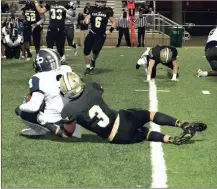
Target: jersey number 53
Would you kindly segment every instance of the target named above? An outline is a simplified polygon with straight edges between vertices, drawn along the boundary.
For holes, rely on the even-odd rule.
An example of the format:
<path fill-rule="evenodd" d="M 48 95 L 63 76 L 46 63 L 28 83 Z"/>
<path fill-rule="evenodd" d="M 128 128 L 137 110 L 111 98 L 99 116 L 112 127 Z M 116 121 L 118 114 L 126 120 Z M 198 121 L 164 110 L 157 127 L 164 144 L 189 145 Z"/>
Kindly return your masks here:
<path fill-rule="evenodd" d="M 99 121 L 98 122 L 97 124 L 101 127 L 104 128 L 109 124 L 109 119 L 108 117 L 103 111 L 100 107 L 101 106 L 95 105 L 89 110 L 89 116 L 92 120 L 94 117 L 97 117 Z"/>

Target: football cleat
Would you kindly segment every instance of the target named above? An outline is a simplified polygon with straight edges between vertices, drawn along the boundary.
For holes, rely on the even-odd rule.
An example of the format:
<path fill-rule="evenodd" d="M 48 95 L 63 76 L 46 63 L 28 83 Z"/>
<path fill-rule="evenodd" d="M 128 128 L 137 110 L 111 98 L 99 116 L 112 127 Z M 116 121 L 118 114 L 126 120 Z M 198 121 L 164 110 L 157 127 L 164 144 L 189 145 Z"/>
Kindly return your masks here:
<path fill-rule="evenodd" d="M 39 136 L 44 135 L 48 133 L 46 130 L 40 130 L 40 132 L 33 130 L 35 129 L 29 128 L 25 128 L 27 129 L 23 129 L 20 134 L 26 136 Z"/>
<path fill-rule="evenodd" d="M 84 74 L 85 75 L 89 75 L 91 70 L 89 69 L 91 68 L 86 68 L 86 70 Z"/>
<path fill-rule="evenodd" d="M 91 65 L 90 69 L 92 72 L 95 68 L 95 65 L 96 61 L 92 59 L 91 60 Z"/>
<path fill-rule="evenodd" d="M 61 63 L 65 63 L 66 61 L 66 59 L 65 54 L 61 57 L 61 61 L 60 59 Z"/>
<path fill-rule="evenodd" d="M 205 72 L 200 69 L 198 69 L 197 73 L 197 77 L 206 77 L 207 76 L 207 72 Z"/>
<path fill-rule="evenodd" d="M 136 69 L 139 69 L 141 65 L 137 64 L 136 65 Z"/>
<path fill-rule="evenodd" d="M 207 126 L 206 124 L 198 122 L 194 122 L 188 123 L 189 122 L 186 122 L 182 123 L 181 127 L 184 131 L 187 130 L 192 127 L 196 130 L 194 131 L 201 132 L 203 131 L 206 130 Z"/>

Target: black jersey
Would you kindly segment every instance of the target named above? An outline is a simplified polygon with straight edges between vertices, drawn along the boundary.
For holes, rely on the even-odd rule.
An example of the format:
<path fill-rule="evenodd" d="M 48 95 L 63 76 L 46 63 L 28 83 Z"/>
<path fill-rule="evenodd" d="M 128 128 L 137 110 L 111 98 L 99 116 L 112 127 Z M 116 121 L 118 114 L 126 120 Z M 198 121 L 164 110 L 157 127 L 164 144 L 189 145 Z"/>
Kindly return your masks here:
<path fill-rule="evenodd" d="M 167 47 L 167 48 L 171 49 L 172 53 L 172 61 L 175 60 L 176 60 L 178 53 L 176 48 L 172 46 L 163 45 L 161 46 L 158 45 L 154 47 L 150 50 L 149 55 L 150 59 L 156 60 L 154 61 L 157 63 L 162 63 L 160 59 L 160 51 L 165 48 Z"/>
<path fill-rule="evenodd" d="M 58 28 L 64 28 L 65 24 L 66 12 L 66 10 L 64 6 L 56 4 L 52 5 L 48 5 L 48 3 L 45 7 L 49 12 L 49 19 L 50 19 L 49 23 L 49 27 Z"/>
<path fill-rule="evenodd" d="M 91 6 L 93 7 L 90 7 L 90 19 L 91 29 L 94 33 L 99 34 L 105 34 L 108 21 L 108 19 L 114 15 L 113 9 L 109 7 L 105 7 L 99 8 L 95 6 Z"/>
<path fill-rule="evenodd" d="M 25 21 L 26 20 L 28 25 L 31 25 L 36 23 L 41 20 L 41 17 L 37 10 L 35 6 L 35 4 L 29 3 L 27 3 L 24 8 L 22 8 L 23 13 L 25 17 Z"/>
<path fill-rule="evenodd" d="M 99 84 L 95 83 L 87 83 L 81 96 L 76 99 L 71 100 L 68 104 L 64 106 L 63 110 L 61 115 L 63 120 L 65 123 L 69 123 L 76 120 L 78 124 L 79 124 L 88 130 L 89 130 L 95 133 L 99 136 L 103 138 L 107 138 L 110 134 L 114 124 L 116 118 L 118 114 L 117 112 L 109 108 L 108 106 L 102 98 L 103 90 Z"/>

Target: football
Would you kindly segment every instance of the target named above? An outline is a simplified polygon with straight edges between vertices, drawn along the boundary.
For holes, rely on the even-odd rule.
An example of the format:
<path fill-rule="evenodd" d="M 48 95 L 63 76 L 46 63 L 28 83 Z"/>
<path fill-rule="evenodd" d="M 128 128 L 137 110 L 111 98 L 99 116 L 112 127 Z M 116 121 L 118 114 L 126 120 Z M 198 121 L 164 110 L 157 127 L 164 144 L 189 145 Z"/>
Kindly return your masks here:
<path fill-rule="evenodd" d="M 32 96 L 31 92 L 30 94 L 29 92 L 26 96 L 25 101 L 28 102 L 29 102 Z"/>

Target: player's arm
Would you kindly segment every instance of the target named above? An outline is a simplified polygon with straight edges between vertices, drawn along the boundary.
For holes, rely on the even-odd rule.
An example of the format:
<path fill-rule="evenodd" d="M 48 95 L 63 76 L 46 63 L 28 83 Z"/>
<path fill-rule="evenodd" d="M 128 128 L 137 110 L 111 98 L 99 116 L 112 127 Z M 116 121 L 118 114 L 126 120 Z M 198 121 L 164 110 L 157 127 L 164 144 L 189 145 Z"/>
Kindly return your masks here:
<path fill-rule="evenodd" d="M 149 62 L 149 64 L 147 72 L 147 81 L 150 81 L 151 80 L 152 70 L 155 64 L 155 60 L 154 59 L 150 59 Z"/>
<path fill-rule="evenodd" d="M 109 7 L 108 9 L 108 13 L 107 13 L 109 17 L 110 22 L 112 23 L 111 27 L 108 32 L 105 33 L 110 34 L 114 31 L 114 29 L 118 28 L 117 27 L 117 22 L 114 16 L 114 14 L 113 9 Z"/>
<path fill-rule="evenodd" d="M 90 18 L 91 18 L 90 14 L 88 15 L 84 18 L 83 23 L 84 24 L 88 25 L 90 22 Z"/>
<path fill-rule="evenodd" d="M 178 52 L 176 48 L 174 47 L 172 47 L 173 55 L 172 59 L 173 71 L 173 76 L 171 80 L 176 81 L 177 79 L 177 75 L 179 67 L 178 66 L 177 58 Z"/>
<path fill-rule="evenodd" d="M 32 95 L 31 99 L 27 102 L 19 106 L 20 110 L 26 112 L 36 112 L 40 109 L 41 105 L 42 104 L 44 99 L 44 95 L 42 91 L 39 88 L 39 78 L 38 78 L 34 76 L 29 80 L 29 86 L 30 92 Z"/>
<path fill-rule="evenodd" d="M 41 7 L 39 3 L 37 3 L 39 2 L 35 0 L 34 3 L 36 8 L 39 13 L 39 14 L 43 14 L 49 10 L 49 6 L 47 3 L 45 7 Z"/>

